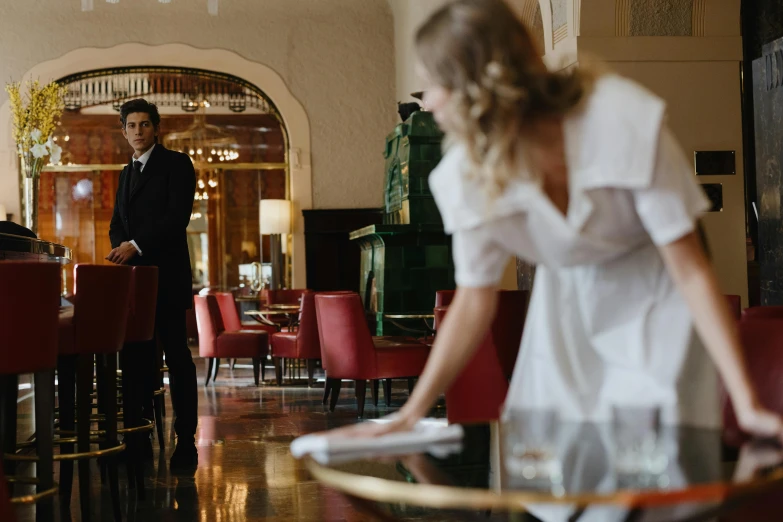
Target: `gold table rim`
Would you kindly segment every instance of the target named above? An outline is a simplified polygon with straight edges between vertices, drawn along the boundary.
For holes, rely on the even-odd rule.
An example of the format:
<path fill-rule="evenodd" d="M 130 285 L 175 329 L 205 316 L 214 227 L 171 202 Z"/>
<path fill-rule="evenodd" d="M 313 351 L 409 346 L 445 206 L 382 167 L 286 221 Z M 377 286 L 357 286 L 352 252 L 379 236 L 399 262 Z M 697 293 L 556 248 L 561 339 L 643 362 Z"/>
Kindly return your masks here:
<path fill-rule="evenodd" d="M 308 456 L 303 459 L 306 469 L 318 481 L 341 492 L 360 498 L 377 502 L 395 504 L 399 503 L 439 509 L 487 509 L 524 510 L 528 504 L 566 504 L 581 507 L 598 504 L 642 508 L 698 502 L 719 501 L 738 494 L 743 494 L 761 490 L 783 480 L 783 469 L 778 469 L 765 477 L 739 483 L 721 482 L 704 483 L 678 489 L 641 491 L 627 490 L 606 494 L 590 493 L 568 494 L 560 496 L 535 491 L 504 491 L 498 492 L 487 489 L 459 487 L 396 481 L 374 477 L 363 476 L 323 466 Z"/>
<path fill-rule="evenodd" d="M 383 314 L 383 317 L 389 319 L 434 319 L 434 314 Z"/>

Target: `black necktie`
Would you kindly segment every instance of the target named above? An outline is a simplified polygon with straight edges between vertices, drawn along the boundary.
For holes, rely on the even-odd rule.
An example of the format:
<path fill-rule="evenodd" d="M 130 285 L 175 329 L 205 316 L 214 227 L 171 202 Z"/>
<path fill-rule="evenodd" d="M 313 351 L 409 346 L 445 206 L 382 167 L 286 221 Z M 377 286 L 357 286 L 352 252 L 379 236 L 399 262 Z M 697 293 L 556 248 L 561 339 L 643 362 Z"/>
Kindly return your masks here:
<path fill-rule="evenodd" d="M 131 178 L 131 195 L 135 192 L 140 176 L 143 165 L 143 163 L 137 160 L 133 164 L 133 170 Z"/>

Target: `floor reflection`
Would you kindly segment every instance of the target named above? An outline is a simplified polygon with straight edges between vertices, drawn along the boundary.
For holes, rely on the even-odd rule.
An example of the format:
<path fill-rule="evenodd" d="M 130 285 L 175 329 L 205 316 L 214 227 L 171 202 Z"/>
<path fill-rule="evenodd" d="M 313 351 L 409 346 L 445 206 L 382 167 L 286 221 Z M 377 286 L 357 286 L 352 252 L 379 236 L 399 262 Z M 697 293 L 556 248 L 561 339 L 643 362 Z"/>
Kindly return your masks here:
<path fill-rule="evenodd" d="M 200 372 L 199 425 L 197 440 L 199 448 L 199 467 L 193 476 L 176 476 L 169 473 L 167 463 L 173 448 L 173 411 L 168 396 L 166 426 L 168 441 L 163 453 L 154 442 L 154 460 L 146 464 L 146 499 L 139 502 L 127 487 L 124 465 L 120 468 L 121 494 L 125 519 L 131 522 L 185 521 L 216 522 L 366 521 L 379 519 L 336 492 L 320 486 L 289 453 L 289 444 L 296 436 L 356 422 L 356 402 L 351 392 L 344 392 L 335 412 L 331 413 L 322 405 L 323 375 L 315 388 L 309 390 L 304 382 L 279 388 L 268 384 L 258 388 L 253 385 L 251 364 L 237 364 L 233 371 L 224 363 L 215 386 L 204 387 L 203 365 L 199 359 L 197 366 Z M 108 487 L 101 486 L 97 465 L 92 465 L 93 520 L 112 520 Z M 385 408 L 383 398 L 376 409 L 369 403 L 364 413 L 368 418 L 386 415 L 400 406 L 407 396 L 407 383 L 401 380 L 394 390 L 392 408 Z M 31 389 L 20 390 L 21 434 L 32 432 L 30 410 L 32 406 Z M 452 516 L 411 508 L 410 512 L 393 514 L 397 520 L 454 520 Z M 78 497 L 78 475 L 75 474 L 70 513 L 62 513 L 59 505 L 60 520 L 81 521 Z M 20 522 L 35 521 L 34 507 L 23 507 L 18 510 Z M 267 377 L 274 375 L 270 366 L 267 370 Z"/>

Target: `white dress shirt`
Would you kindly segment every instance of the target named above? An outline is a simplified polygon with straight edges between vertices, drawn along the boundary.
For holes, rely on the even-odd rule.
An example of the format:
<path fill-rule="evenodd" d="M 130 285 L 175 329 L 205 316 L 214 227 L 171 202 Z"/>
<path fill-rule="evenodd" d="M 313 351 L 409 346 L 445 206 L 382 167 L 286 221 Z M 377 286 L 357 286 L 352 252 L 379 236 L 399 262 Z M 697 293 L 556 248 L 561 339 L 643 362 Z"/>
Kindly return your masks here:
<path fill-rule="evenodd" d="M 138 158 L 135 158 L 135 153 L 132 158 L 132 162 L 138 161 L 142 164 L 140 170 L 141 173 L 144 169 L 154 148 L 155 148 L 156 144 L 152 144 L 154 145 L 144 153 Z M 142 251 L 134 240 L 128 241 L 133 245 L 138 252 L 140 256 L 143 255 Z"/>

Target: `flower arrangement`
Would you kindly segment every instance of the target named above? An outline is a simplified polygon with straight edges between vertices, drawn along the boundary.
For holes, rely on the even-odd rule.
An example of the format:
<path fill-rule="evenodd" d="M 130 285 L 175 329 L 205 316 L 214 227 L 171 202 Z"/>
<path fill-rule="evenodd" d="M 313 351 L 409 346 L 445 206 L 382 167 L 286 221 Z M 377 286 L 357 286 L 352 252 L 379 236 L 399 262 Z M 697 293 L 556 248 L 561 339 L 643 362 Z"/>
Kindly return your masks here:
<path fill-rule="evenodd" d="M 62 150 L 53 140 L 53 133 L 64 108 L 65 87 L 53 82 L 42 87 L 37 80 L 25 82 L 26 93 L 23 93 L 22 82 L 8 83 L 5 88 L 9 95 L 13 116 L 13 135 L 17 145 L 18 153 L 24 164 L 25 177 L 30 178 L 37 177 L 46 162 L 55 163 L 59 162 Z"/>

